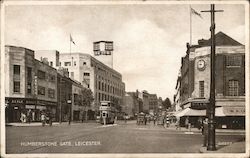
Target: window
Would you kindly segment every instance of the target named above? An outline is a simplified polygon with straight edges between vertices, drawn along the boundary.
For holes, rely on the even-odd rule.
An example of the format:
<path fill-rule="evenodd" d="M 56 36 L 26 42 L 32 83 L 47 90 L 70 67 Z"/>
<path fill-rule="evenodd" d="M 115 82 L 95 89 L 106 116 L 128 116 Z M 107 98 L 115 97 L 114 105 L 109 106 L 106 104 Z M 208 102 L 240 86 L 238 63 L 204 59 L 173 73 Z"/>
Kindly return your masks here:
<path fill-rule="evenodd" d="M 76 61 L 74 61 L 74 66 L 76 66 Z"/>
<path fill-rule="evenodd" d="M 203 98 L 204 96 L 204 81 L 199 81 L 199 97 Z"/>
<path fill-rule="evenodd" d="M 234 55 L 229 55 L 231 56 L 227 56 L 226 61 L 226 66 L 241 66 L 242 64 L 242 56 L 236 55 L 238 56 Z"/>
<path fill-rule="evenodd" d="M 28 81 L 31 81 L 32 79 L 32 68 L 31 67 L 27 67 L 27 77 Z"/>
<path fill-rule="evenodd" d="M 54 89 L 50 89 L 49 87 L 48 92 L 48 97 L 51 98 L 55 98 L 55 90 Z"/>
<path fill-rule="evenodd" d="M 20 65 L 14 65 L 14 75 L 20 75 Z"/>
<path fill-rule="evenodd" d="M 59 62 L 60 67 L 61 66 L 61 62 Z"/>
<path fill-rule="evenodd" d="M 64 66 L 71 66 L 71 62 L 64 62 Z"/>
<path fill-rule="evenodd" d="M 99 80 L 98 89 L 101 90 L 101 82 Z"/>
<path fill-rule="evenodd" d="M 51 82 L 55 82 L 55 75 L 49 75 L 49 81 Z"/>
<path fill-rule="evenodd" d="M 101 93 L 99 93 L 98 97 L 98 101 L 101 101 Z"/>
<path fill-rule="evenodd" d="M 239 85 L 237 80 L 231 80 L 230 82 L 229 80 L 228 87 L 228 95 L 231 96 L 238 96 L 239 86 Z"/>
<path fill-rule="evenodd" d="M 27 93 L 30 94 L 31 94 L 32 90 L 32 87 L 31 82 L 28 82 L 27 85 Z"/>
<path fill-rule="evenodd" d="M 82 75 L 86 76 L 90 76 L 90 73 L 83 72 L 85 73 Z"/>
<path fill-rule="evenodd" d="M 13 91 L 17 93 L 20 93 L 20 81 L 14 81 L 14 86 Z"/>
<path fill-rule="evenodd" d="M 83 65 L 86 65 L 86 62 L 83 62 Z"/>
<path fill-rule="evenodd" d="M 45 87 L 39 86 L 38 87 L 38 95 L 45 95 Z"/>
<path fill-rule="evenodd" d="M 74 72 L 70 72 L 70 76 L 73 80 L 74 78 Z"/>
<path fill-rule="evenodd" d="M 54 67 L 53 66 L 53 62 L 50 62 L 50 66 Z"/>
<path fill-rule="evenodd" d="M 40 70 L 38 70 L 38 78 L 41 79 L 45 80 L 45 72 Z"/>
<path fill-rule="evenodd" d="M 78 102 L 79 98 L 78 94 L 74 93 L 74 105 L 78 105 Z"/>

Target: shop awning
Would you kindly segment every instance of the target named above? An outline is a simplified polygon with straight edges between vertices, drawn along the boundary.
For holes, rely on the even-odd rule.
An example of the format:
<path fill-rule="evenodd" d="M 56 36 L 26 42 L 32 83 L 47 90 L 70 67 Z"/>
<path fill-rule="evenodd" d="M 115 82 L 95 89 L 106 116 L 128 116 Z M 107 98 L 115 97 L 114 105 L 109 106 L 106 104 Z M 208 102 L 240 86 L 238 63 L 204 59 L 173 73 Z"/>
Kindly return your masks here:
<path fill-rule="evenodd" d="M 231 116 L 245 116 L 245 111 L 244 107 L 236 107 L 238 108 L 234 107 L 217 107 L 215 110 L 215 115 L 216 117 Z M 178 117 L 187 116 L 206 116 L 206 110 L 199 110 L 188 108 L 187 108 L 183 110 L 175 113 L 174 116 Z"/>

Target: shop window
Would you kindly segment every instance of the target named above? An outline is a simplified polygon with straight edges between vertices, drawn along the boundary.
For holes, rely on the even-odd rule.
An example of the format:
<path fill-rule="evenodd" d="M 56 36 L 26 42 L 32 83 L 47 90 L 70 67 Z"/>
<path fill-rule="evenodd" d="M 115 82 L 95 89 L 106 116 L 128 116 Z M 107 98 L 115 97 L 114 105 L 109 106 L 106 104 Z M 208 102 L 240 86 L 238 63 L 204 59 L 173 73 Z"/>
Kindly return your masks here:
<path fill-rule="evenodd" d="M 239 94 L 239 84 L 237 80 L 230 80 L 228 83 L 228 95 L 231 96 L 238 96 Z"/>
<path fill-rule="evenodd" d="M 199 97 L 203 98 L 204 96 L 204 81 L 199 81 Z"/>
<path fill-rule="evenodd" d="M 14 68 L 14 75 L 20 75 L 20 65 L 14 65 L 13 70 Z"/>
<path fill-rule="evenodd" d="M 15 93 L 20 93 L 20 81 L 14 81 L 14 85 L 13 90 Z"/>
<path fill-rule="evenodd" d="M 39 86 L 38 87 L 38 95 L 45 95 L 45 87 Z"/>
<path fill-rule="evenodd" d="M 241 66 L 242 64 L 242 56 L 236 55 L 238 56 L 234 55 L 229 55 L 231 56 L 227 56 L 226 59 L 226 65 L 229 66 Z"/>

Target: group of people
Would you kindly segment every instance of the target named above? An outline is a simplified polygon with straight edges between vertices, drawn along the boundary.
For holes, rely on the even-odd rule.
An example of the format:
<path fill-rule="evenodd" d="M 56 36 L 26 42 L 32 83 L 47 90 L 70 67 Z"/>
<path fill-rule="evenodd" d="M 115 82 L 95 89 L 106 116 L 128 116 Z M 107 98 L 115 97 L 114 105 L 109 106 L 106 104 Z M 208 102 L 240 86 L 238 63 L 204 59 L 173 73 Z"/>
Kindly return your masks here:
<path fill-rule="evenodd" d="M 29 122 L 27 123 L 30 123 L 33 119 L 34 121 L 34 117 L 35 113 L 30 110 L 32 109 L 30 109 L 26 112 L 28 113 L 22 112 L 21 113 L 20 121 L 23 123 Z"/>
<path fill-rule="evenodd" d="M 50 125 L 51 127 L 52 125 L 52 121 L 53 117 L 51 112 L 49 110 L 48 112 L 42 111 L 41 114 L 41 118 L 42 126 L 45 126 L 46 123 Z"/>

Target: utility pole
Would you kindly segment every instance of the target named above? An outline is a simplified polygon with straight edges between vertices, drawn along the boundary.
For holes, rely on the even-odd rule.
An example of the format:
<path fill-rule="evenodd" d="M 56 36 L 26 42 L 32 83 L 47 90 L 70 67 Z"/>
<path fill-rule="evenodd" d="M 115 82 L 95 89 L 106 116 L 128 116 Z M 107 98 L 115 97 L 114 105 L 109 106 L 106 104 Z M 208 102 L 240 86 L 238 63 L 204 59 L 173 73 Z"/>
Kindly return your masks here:
<path fill-rule="evenodd" d="M 207 107 L 208 123 L 208 141 L 207 150 L 212 151 L 216 150 L 215 137 L 215 59 L 216 61 L 215 52 L 216 48 L 215 37 L 215 12 L 223 12 L 223 10 L 215 10 L 214 5 L 215 4 L 211 4 L 211 10 L 201 11 L 202 12 L 210 12 L 211 14 L 211 25 L 210 29 L 211 33 L 211 53 L 210 57 L 211 69 L 210 75 L 211 73 L 210 84 L 210 93 L 209 106 Z"/>

